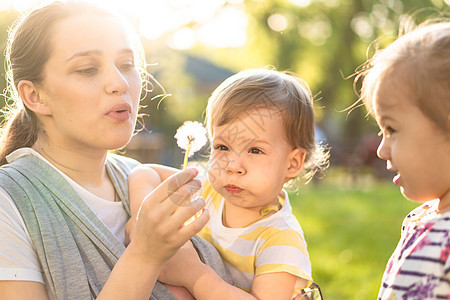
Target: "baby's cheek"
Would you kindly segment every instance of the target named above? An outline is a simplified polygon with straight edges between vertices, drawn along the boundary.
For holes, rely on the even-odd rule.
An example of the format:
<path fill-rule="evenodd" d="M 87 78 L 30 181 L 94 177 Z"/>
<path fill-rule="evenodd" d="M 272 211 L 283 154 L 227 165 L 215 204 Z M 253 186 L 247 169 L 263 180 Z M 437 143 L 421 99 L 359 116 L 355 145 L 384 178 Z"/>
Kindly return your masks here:
<path fill-rule="evenodd" d="M 211 158 L 208 165 L 208 178 L 211 184 L 214 185 L 214 184 L 221 176 L 224 172 L 224 169 L 226 165 L 224 167 L 223 163 L 224 164 L 221 160 L 211 157 Z"/>
<path fill-rule="evenodd" d="M 208 169 L 209 172 L 219 172 L 223 170 L 227 167 L 228 163 L 228 159 L 226 155 L 224 154 L 217 153 L 213 153 L 210 158 Z"/>

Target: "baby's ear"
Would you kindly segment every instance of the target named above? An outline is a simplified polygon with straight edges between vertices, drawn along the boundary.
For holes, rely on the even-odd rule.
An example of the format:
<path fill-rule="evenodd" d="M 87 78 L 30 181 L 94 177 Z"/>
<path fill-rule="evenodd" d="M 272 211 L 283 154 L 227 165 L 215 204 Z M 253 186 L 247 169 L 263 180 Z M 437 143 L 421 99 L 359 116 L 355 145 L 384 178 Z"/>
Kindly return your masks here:
<path fill-rule="evenodd" d="M 29 109 L 37 114 L 46 115 L 51 115 L 51 111 L 47 104 L 45 100 L 42 99 L 39 90 L 33 82 L 28 80 L 21 80 L 18 85 L 18 92 L 21 99 L 24 105 Z"/>
<path fill-rule="evenodd" d="M 302 149 L 296 148 L 290 152 L 289 157 L 289 162 L 286 177 L 290 178 L 294 178 L 296 177 L 302 172 L 306 155 L 306 151 Z"/>

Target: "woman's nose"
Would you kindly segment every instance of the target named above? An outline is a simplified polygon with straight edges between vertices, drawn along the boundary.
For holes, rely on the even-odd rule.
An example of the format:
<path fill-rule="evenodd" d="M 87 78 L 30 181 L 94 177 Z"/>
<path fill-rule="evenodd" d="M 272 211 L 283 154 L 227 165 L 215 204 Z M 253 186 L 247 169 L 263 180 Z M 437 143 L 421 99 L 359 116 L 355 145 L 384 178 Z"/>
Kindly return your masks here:
<path fill-rule="evenodd" d="M 121 95 L 127 91 L 129 87 L 129 86 L 128 82 L 126 78 L 117 68 L 118 67 L 114 67 L 110 72 L 108 75 L 106 85 L 106 91 L 108 94 L 112 94 Z"/>

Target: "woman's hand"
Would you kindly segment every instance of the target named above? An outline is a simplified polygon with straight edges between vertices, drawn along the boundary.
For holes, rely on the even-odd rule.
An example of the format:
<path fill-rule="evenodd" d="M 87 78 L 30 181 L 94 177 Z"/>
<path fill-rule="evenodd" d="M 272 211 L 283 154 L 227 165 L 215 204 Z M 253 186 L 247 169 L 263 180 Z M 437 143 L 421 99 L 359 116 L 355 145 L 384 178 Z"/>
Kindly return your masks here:
<path fill-rule="evenodd" d="M 190 198 L 201 186 L 200 180 L 193 179 L 199 171 L 192 168 L 188 168 L 169 177 L 144 199 L 139 211 L 132 239 L 124 253 L 116 264 L 109 278 L 97 299 L 148 299 L 163 265 L 194 235 L 208 222 L 209 215 L 206 211 L 186 226 L 183 224 L 205 206 L 203 198 L 193 202 L 187 202 Z"/>
<path fill-rule="evenodd" d="M 183 224 L 197 212 L 203 208 L 205 204 L 203 199 L 198 199 L 192 203 L 188 201 L 193 194 L 202 187 L 199 180 L 193 178 L 199 173 L 195 168 L 189 168 L 173 175 L 168 178 L 144 199 L 139 211 L 132 241 L 129 246 L 136 250 L 149 260 L 156 264 L 163 264 L 176 253 L 179 248 L 183 245 L 205 225 L 209 218 L 208 214 L 204 213 L 186 226 Z"/>

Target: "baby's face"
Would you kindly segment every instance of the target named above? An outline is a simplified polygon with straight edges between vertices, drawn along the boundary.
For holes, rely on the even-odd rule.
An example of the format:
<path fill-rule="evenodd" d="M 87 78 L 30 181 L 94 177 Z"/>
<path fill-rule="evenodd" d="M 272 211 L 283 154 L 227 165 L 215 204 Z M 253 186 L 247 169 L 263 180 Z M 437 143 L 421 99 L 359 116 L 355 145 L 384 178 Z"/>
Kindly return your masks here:
<path fill-rule="evenodd" d="M 387 161 L 387 169 L 397 173 L 393 180 L 407 198 L 420 203 L 437 198 L 450 197 L 450 142 L 446 134 L 415 105 L 403 88 L 399 79 L 381 81 L 375 89 L 373 100 L 373 111 L 383 137 L 378 149 L 378 156 Z"/>
<path fill-rule="evenodd" d="M 263 208 L 275 203 L 277 198 L 287 178 L 294 177 L 299 173 L 294 174 L 297 168 L 301 170 L 304 153 L 294 148 L 286 141 L 281 115 L 273 110 L 262 108 L 242 113 L 235 121 L 221 126 L 213 126 L 212 149 L 208 174 L 211 185 L 218 192 L 228 201 L 234 205 L 259 212 Z"/>

